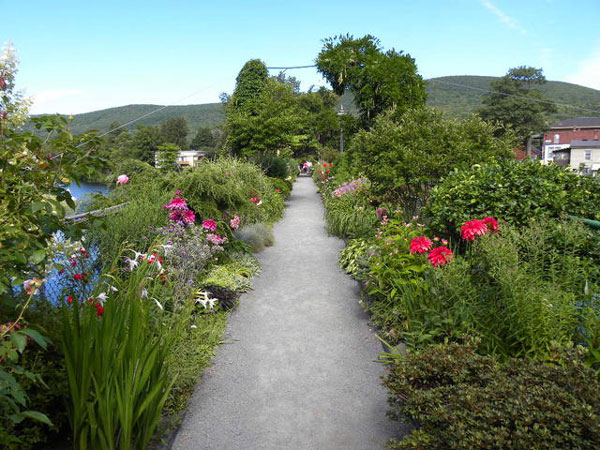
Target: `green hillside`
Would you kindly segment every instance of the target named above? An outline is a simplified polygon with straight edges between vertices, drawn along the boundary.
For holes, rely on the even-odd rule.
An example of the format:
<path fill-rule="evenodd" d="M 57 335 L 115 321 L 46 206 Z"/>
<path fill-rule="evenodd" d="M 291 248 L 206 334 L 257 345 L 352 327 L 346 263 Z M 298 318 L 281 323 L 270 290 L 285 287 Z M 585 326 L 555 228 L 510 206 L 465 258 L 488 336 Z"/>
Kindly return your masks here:
<path fill-rule="evenodd" d="M 481 102 L 486 93 L 477 89 L 489 90 L 490 83 L 496 77 L 476 76 L 446 76 L 427 80 L 428 105 L 441 108 L 451 116 L 462 117 L 474 112 L 481 106 Z M 600 110 L 600 91 L 593 89 L 569 83 L 553 81 L 549 81 L 538 88 L 547 97 L 553 101 L 559 103 L 572 105 L 587 109 Z M 594 113 L 573 108 L 559 107 L 557 112 L 552 115 L 552 120 L 558 120 L 571 117 L 600 115 Z M 470 86 L 468 88 L 459 85 Z"/>
<path fill-rule="evenodd" d="M 166 120 L 173 117 L 186 117 L 191 136 L 201 126 L 212 128 L 222 123 L 225 117 L 223 104 L 219 103 L 210 104 L 171 106 L 141 119 L 127 128 L 134 129 L 138 124 L 145 125 L 157 125 Z M 111 123 L 116 122 L 124 124 L 144 115 L 161 108 L 161 105 L 126 105 L 128 106 L 117 107 L 86 113 L 73 115 L 72 130 L 73 134 L 79 134 L 89 130 L 107 131 Z"/>
<path fill-rule="evenodd" d="M 496 77 L 478 76 L 448 76 L 427 80 L 428 105 L 441 108 L 452 117 L 464 117 L 476 111 L 481 105 L 482 98 L 487 94 L 483 90 L 488 90 L 490 83 Z M 185 117 L 192 135 L 199 126 L 214 127 L 222 123 L 225 117 L 223 105 L 219 103 L 178 106 L 170 106 L 158 112 L 145 117 L 128 127 L 133 130 L 138 124 L 147 125 L 157 125 L 167 119 L 180 116 Z M 161 105 L 128 105 L 73 116 L 72 131 L 76 134 L 89 130 L 107 131 L 110 124 L 115 121 L 124 124 L 159 108 Z M 600 110 L 600 91 L 569 83 L 550 81 L 539 88 L 547 97 L 556 102 L 594 110 Z M 600 115 L 572 108 L 559 107 L 558 112 L 552 115 L 552 121 L 571 117 Z M 340 99 L 346 112 L 357 114 L 351 94 L 347 93 Z"/>

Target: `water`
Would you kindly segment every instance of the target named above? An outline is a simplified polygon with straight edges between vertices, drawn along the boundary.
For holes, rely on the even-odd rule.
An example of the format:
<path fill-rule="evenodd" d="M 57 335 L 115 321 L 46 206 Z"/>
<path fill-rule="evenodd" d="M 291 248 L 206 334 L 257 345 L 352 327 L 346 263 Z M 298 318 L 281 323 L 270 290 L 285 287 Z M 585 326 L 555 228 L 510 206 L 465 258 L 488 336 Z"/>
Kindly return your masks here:
<path fill-rule="evenodd" d="M 87 205 L 94 194 L 107 195 L 110 191 L 110 187 L 100 184 L 80 182 L 79 187 L 76 183 L 72 182 L 67 187 L 74 199 L 77 205 L 77 212 L 87 212 Z"/>

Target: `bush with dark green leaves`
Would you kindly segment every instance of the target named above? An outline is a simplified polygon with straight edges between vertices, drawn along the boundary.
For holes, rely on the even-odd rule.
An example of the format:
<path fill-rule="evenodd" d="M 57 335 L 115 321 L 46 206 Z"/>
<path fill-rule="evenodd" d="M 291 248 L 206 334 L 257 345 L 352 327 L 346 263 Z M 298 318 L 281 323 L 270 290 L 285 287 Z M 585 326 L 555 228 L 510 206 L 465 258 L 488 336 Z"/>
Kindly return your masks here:
<path fill-rule="evenodd" d="M 507 160 L 456 171 L 448 175 L 443 182 L 433 189 L 427 210 L 434 228 L 441 232 L 455 232 L 465 221 L 486 216 L 498 217 L 512 224 L 523 225 L 533 218 L 552 217 L 561 217 L 569 214 L 590 219 L 600 219 L 600 181 L 595 178 L 581 176 L 555 165 L 543 165 L 538 162 Z"/>
<path fill-rule="evenodd" d="M 409 354 L 393 366 L 384 383 L 390 391 L 391 418 L 402 421 L 410 419 L 417 427 L 399 442 L 393 440 L 389 442 L 390 449 L 415 450 L 487 449 L 502 450 L 527 449 L 545 450 L 568 449 L 592 450 L 600 448 L 600 384 L 595 372 L 583 363 L 583 349 L 556 348 L 547 361 L 531 359 L 511 359 L 502 364 L 492 356 L 482 356 L 476 353 L 476 342 L 467 338 L 466 343 L 439 344 L 426 347 L 421 351 Z"/>

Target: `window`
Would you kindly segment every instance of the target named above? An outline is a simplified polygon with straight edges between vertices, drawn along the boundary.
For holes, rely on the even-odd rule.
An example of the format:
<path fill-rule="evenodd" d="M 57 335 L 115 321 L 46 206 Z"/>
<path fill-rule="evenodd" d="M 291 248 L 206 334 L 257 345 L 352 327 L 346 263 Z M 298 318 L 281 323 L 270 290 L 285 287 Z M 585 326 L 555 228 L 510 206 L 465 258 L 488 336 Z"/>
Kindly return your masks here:
<path fill-rule="evenodd" d="M 585 160 L 587 161 L 591 160 L 591 152 L 592 154 L 591 150 L 585 150 Z"/>

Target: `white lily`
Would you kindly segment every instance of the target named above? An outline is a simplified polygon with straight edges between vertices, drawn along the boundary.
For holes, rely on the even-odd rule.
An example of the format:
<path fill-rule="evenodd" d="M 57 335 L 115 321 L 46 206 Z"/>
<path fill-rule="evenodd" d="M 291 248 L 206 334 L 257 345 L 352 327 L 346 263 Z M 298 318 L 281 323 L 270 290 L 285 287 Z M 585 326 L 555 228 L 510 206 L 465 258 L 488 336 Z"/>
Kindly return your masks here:
<path fill-rule="evenodd" d="M 168 252 L 168 248 L 169 249 L 173 247 L 173 245 L 164 244 L 166 245 L 159 245 L 163 248 L 165 256 L 166 256 Z"/>
<path fill-rule="evenodd" d="M 132 270 L 139 265 L 138 261 L 136 260 L 128 259 L 127 263 L 128 262 L 130 266 L 130 271 L 134 271 Z"/>
<path fill-rule="evenodd" d="M 139 257 L 142 257 L 142 261 L 144 258 L 145 260 L 146 254 L 141 253 L 136 251 L 132 249 L 131 250 L 135 255 L 135 256 L 134 260 L 137 261 Z"/>
<path fill-rule="evenodd" d="M 98 300 L 102 303 L 104 303 L 108 298 L 108 296 L 104 291 L 96 296 L 97 300 Z"/>

